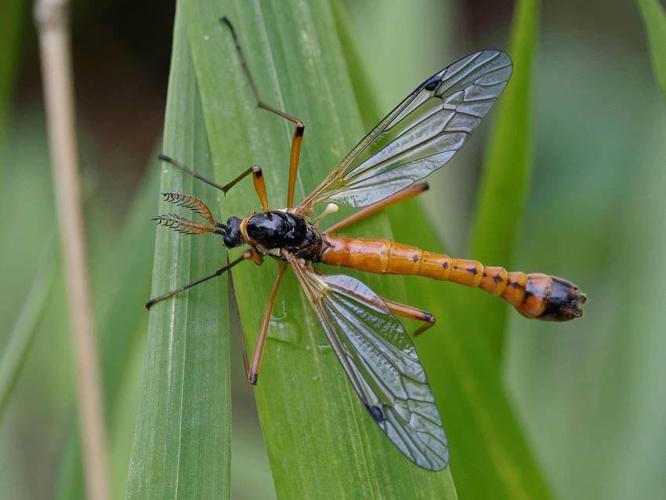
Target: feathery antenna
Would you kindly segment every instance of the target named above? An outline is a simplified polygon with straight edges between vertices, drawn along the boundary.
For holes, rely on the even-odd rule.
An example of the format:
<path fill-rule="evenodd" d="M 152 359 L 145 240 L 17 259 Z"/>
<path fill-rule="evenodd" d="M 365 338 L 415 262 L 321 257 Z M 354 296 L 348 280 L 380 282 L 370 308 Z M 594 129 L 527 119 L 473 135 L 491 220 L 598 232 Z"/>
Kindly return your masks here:
<path fill-rule="evenodd" d="M 197 213 L 209 222 L 214 225 L 218 224 L 207 205 L 200 199 L 191 195 L 187 195 L 179 193 L 168 192 L 162 194 L 164 201 L 175 204 L 178 206 L 189 209 Z"/>
<path fill-rule="evenodd" d="M 227 228 L 226 225 L 216 221 L 207 205 L 200 199 L 194 196 L 178 193 L 168 192 L 162 194 L 165 201 L 190 210 L 198 214 L 213 226 L 210 226 L 190 220 L 174 213 L 160 215 L 151 219 L 158 224 L 173 229 L 178 232 L 185 234 L 193 235 L 207 233 L 213 233 L 225 236 Z"/>
<path fill-rule="evenodd" d="M 226 235 L 226 227 L 222 224 L 211 227 L 204 224 L 198 223 L 185 218 L 173 213 L 169 214 L 164 214 L 153 218 L 152 220 L 158 224 L 173 229 L 178 232 L 185 234 L 193 235 L 205 233 L 214 233 L 222 235 Z"/>

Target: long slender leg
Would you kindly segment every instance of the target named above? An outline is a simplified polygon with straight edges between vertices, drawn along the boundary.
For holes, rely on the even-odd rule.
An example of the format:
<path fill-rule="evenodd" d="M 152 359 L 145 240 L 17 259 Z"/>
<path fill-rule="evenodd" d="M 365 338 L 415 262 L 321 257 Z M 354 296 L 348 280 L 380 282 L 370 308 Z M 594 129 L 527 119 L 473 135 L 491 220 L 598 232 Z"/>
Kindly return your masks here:
<path fill-rule="evenodd" d="M 196 172 L 192 169 L 183 163 L 168 156 L 164 154 L 159 154 L 158 159 L 168 163 L 191 175 L 195 178 L 200 180 L 212 186 L 225 192 L 226 193 L 224 186 L 221 185 Z"/>
<path fill-rule="evenodd" d="M 254 165 L 250 167 L 234 179 L 225 185 L 221 185 L 196 172 L 185 164 L 166 155 L 160 154 L 158 158 L 162 161 L 166 162 L 174 166 L 200 180 L 224 192 L 225 194 L 241 180 L 252 173 L 253 177 L 253 185 L 262 205 L 263 210 L 268 212 L 268 204 L 265 184 L 263 176 L 262 169 L 258 166 Z"/>
<path fill-rule="evenodd" d="M 269 296 L 260 330 L 254 348 L 250 370 L 247 374 L 249 384 L 256 385 L 260 371 L 263 353 L 267 336 L 272 310 L 281 281 L 287 269 L 287 265 L 283 264 L 280 267 Z"/>
<path fill-rule="evenodd" d="M 230 30 L 243 71 L 250 85 L 258 107 L 283 118 L 291 122 L 295 125 L 295 131 L 292 140 L 290 154 L 290 159 L 289 176 L 287 198 L 287 208 L 293 207 L 293 202 L 295 186 L 298 171 L 301 147 L 305 126 L 300 119 L 264 102 L 261 98 L 238 39 L 235 29 L 226 16 L 220 19 Z"/>
<path fill-rule="evenodd" d="M 269 209 L 268 201 L 266 191 L 265 183 L 262 170 L 259 166 L 253 165 L 233 180 L 225 185 L 222 190 L 226 193 L 229 190 L 245 177 L 251 173 L 253 176 L 253 186 L 258 196 L 264 211 L 268 211 Z"/>
<path fill-rule="evenodd" d="M 150 299 L 146 304 L 146 308 L 149 309 L 155 304 L 175 295 L 211 279 L 219 276 L 241 262 L 247 259 L 246 254 L 243 255 L 230 263 L 222 267 L 211 274 L 198 279 L 169 292 Z"/>
<path fill-rule="evenodd" d="M 324 230 L 324 233 L 331 234 L 335 233 L 353 224 L 371 216 L 393 204 L 416 196 L 428 190 L 430 185 L 427 183 L 419 183 L 408 187 L 376 203 L 364 208 Z"/>
<path fill-rule="evenodd" d="M 394 314 L 411 319 L 425 322 L 422 326 L 415 331 L 413 335 L 417 336 L 423 333 L 430 328 L 436 323 L 436 318 L 432 313 L 407 305 L 402 304 L 383 298 L 383 299 L 387 306 Z"/>

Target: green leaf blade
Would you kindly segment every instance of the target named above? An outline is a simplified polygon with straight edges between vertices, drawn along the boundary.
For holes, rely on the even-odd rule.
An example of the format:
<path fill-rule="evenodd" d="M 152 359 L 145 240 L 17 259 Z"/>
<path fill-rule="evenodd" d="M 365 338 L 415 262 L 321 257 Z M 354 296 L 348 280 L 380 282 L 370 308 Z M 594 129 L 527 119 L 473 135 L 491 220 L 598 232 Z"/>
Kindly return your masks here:
<path fill-rule="evenodd" d="M 230 400 L 228 320 L 224 280 L 215 280 L 154 306 L 151 310 L 144 368 L 143 397 L 139 410 L 128 480 L 127 498 L 230 498 Z M 199 169 L 205 175 L 210 162 L 199 97 L 192 70 L 187 39 L 180 16 L 177 14 L 165 131 L 165 152 Z M 153 294 L 158 294 L 211 272 L 222 266 L 219 242 L 202 236 L 194 242 L 191 238 L 162 228 L 157 234 L 153 280 Z M 185 175 L 165 166 L 162 177 L 161 191 L 178 191 L 210 198 L 210 192 Z M 163 211 L 175 211 L 172 205 L 160 204 Z"/>
<path fill-rule="evenodd" d="M 228 33 L 216 22 L 221 13 L 230 17 L 235 26 L 264 100 L 304 120 L 306 128 L 296 200 L 315 187 L 364 133 L 330 11 L 326 2 L 225 2 L 223 6 L 201 1 L 187 3 L 185 9 L 193 55 L 218 182 L 231 179 L 253 162 L 263 167 L 272 209 L 284 207 L 289 145 L 294 127 L 276 117 L 257 110 Z M 423 471 L 404 458 L 374 424 L 347 381 L 292 273 L 287 273 L 274 308 L 260 379 L 255 390 L 261 423 L 270 458 L 277 494 L 284 498 L 456 498 L 449 469 L 437 474 Z M 260 269 L 248 264 L 233 271 L 235 289 L 248 346 L 253 345 L 277 266 L 268 259 Z M 260 209 L 249 182 L 237 187 L 220 203 L 225 215 L 244 215 Z M 402 282 L 366 276 L 362 279 L 378 293 L 401 300 Z M 385 216 L 374 223 L 372 236 L 392 237 Z"/>
<path fill-rule="evenodd" d="M 21 373 L 37 330 L 37 326 L 44 312 L 49 294 L 53 288 L 55 277 L 55 238 L 51 237 L 46 247 L 45 256 L 39 264 L 27 297 L 20 311 L 16 321 L 10 333 L 8 342 L 4 349 L 0 362 L 0 423 L 4 417 L 7 407 Z"/>
<path fill-rule="evenodd" d="M 657 83 L 665 97 L 666 95 L 666 12 L 658 0 L 637 0 L 638 5 L 647 35 L 653 69 Z"/>

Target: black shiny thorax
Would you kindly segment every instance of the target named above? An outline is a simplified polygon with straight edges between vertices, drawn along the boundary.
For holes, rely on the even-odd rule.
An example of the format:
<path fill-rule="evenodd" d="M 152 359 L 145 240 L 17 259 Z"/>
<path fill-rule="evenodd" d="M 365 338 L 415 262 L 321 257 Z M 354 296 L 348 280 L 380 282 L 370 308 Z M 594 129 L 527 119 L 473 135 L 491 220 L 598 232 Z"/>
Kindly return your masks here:
<path fill-rule="evenodd" d="M 245 228 L 246 234 L 253 240 L 257 242 L 267 249 L 280 248 L 292 248 L 300 246 L 306 238 L 307 230 L 307 225 L 304 218 L 286 212 L 276 211 L 267 212 L 253 215 L 248 218 Z"/>
<path fill-rule="evenodd" d="M 299 257 L 314 261 L 319 260 L 322 249 L 322 236 L 318 229 L 302 216 L 282 211 L 269 211 L 248 217 L 243 225 L 244 235 L 250 244 L 257 246 L 261 250 L 271 251 L 282 249 L 287 250 Z"/>

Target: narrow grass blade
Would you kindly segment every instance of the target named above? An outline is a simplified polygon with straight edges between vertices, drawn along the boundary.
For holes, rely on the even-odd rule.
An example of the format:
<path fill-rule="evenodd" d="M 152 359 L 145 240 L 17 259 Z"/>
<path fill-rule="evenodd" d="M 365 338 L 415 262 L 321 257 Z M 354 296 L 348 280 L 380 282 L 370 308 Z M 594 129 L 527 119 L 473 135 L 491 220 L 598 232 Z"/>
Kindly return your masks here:
<path fill-rule="evenodd" d="M 528 446 L 520 425 L 515 416 L 501 379 L 497 374 L 496 362 L 485 339 L 471 334 L 469 324 L 475 320 L 475 315 L 466 312 L 477 303 L 480 292 L 429 280 L 416 278 L 408 282 L 408 303 L 424 308 L 437 316 L 439 320 L 435 327 L 417 339 L 417 345 L 437 398 L 447 431 L 452 452 L 451 467 L 457 488 L 462 498 L 550 498 L 550 493 L 543 476 Z M 435 231 L 417 200 L 405 202 L 387 211 L 397 240 L 434 251 L 445 251 Z M 358 64 L 355 47 L 344 27 L 346 12 L 339 2 L 334 2 L 336 17 L 349 66 L 353 69 L 353 86 L 367 127 L 372 126 L 382 116 L 362 65 Z"/>
<path fill-rule="evenodd" d="M 495 122 L 487 152 L 480 185 L 471 242 L 470 254 L 488 265 L 501 265 L 507 267 L 511 265 L 523 208 L 527 194 L 532 166 L 533 143 L 531 128 L 532 69 L 536 43 L 539 5 L 539 0 L 519 0 L 515 7 L 508 52 L 513 59 L 514 69 L 512 77 L 503 95 L 499 100 L 495 114 Z M 479 335 L 485 337 L 499 361 L 503 348 L 508 307 L 491 296 L 479 296 L 468 311 L 474 320 L 468 335 Z"/>
<path fill-rule="evenodd" d="M 53 237 L 50 242 L 46 245 L 45 256 L 37 267 L 37 271 L 27 297 L 19 313 L 18 318 L 9 336 L 8 344 L 4 347 L 0 364 L 0 421 L 2 421 L 6 408 L 22 369 L 37 329 L 37 325 L 43 313 L 47 298 L 54 282 L 56 261 L 54 256 L 56 251 Z"/>
<path fill-rule="evenodd" d="M 233 20 L 264 99 L 304 120 L 306 127 L 297 194 L 298 200 L 321 180 L 364 133 L 331 11 L 326 1 L 213 2 L 200 0 L 184 4 L 196 75 L 201 93 L 209 141 L 219 183 L 231 179 L 253 162 L 263 167 L 272 208 L 284 207 L 289 147 L 293 126 L 257 108 L 233 47 L 231 36 L 217 21 L 222 14 Z M 255 393 L 278 496 L 284 498 L 456 498 L 449 471 L 427 473 L 406 460 L 374 425 L 348 382 L 290 271 L 285 278 L 274 310 L 261 375 Z M 260 269 L 250 264 L 234 269 L 235 288 L 248 346 L 253 345 L 276 267 L 269 259 Z M 229 193 L 222 203 L 225 215 L 244 215 L 260 208 L 248 180 Z M 377 292 L 398 300 L 404 299 L 402 281 L 366 276 L 362 279 Z M 372 226 L 376 237 L 392 237 L 385 217 L 378 218 Z"/>
<path fill-rule="evenodd" d="M 214 280 L 154 306 L 150 312 L 144 367 L 143 388 L 129 470 L 127 493 L 128 499 L 165 498 L 230 498 L 230 408 L 228 323 L 225 280 Z M 190 165 L 206 176 L 210 162 L 198 91 L 190 61 L 190 51 L 179 7 L 174 34 L 174 45 L 165 124 L 164 152 Z M 157 231 L 152 293 L 156 295 L 208 273 L 222 266 L 219 241 L 209 236 L 190 237 L 162 228 Z M 165 164 L 162 175 L 161 192 L 176 191 L 211 199 L 217 193 Z M 161 213 L 175 210 L 164 202 L 160 207 Z"/>
<path fill-rule="evenodd" d="M 657 0 L 637 0 L 638 5 L 643 21 L 647 35 L 653 69 L 657 83 L 665 97 L 666 95 L 666 12 L 662 4 Z"/>

